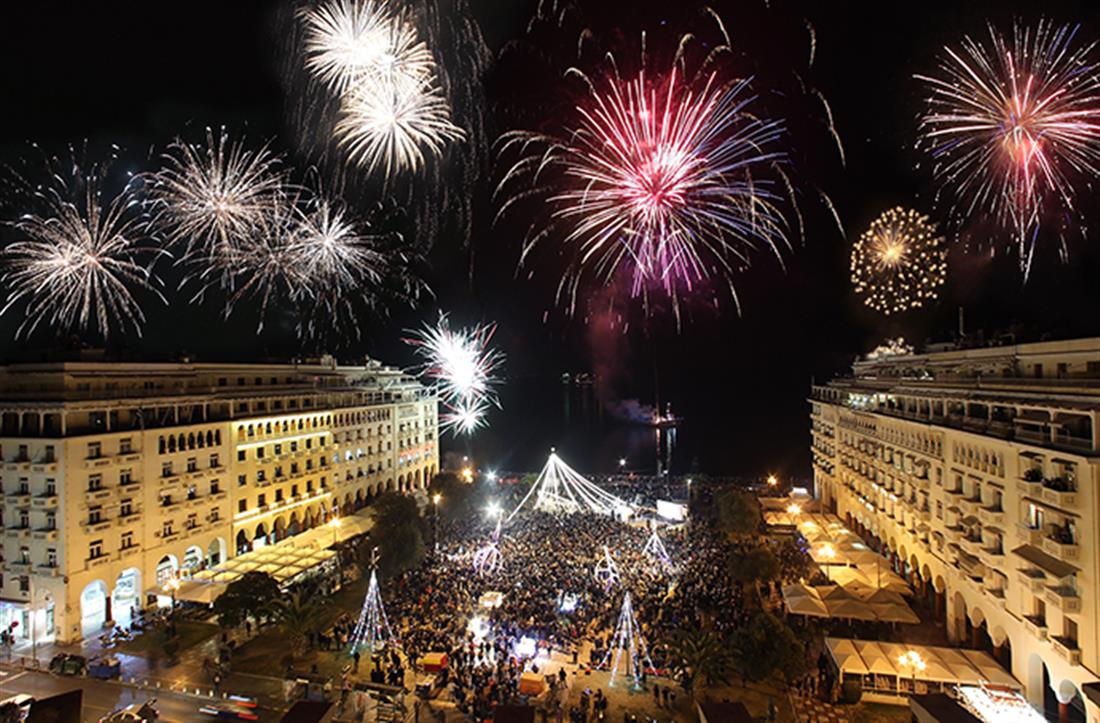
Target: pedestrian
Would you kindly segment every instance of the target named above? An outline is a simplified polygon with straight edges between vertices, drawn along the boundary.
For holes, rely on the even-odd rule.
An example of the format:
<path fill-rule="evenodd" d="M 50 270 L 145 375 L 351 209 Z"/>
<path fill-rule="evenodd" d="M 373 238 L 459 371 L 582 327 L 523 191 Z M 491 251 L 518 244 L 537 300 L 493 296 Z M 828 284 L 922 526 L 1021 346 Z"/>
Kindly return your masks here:
<path fill-rule="evenodd" d="M 353 669 L 357 674 L 359 667 L 361 655 L 358 649 L 353 653 L 353 658 L 354 664 Z"/>
<path fill-rule="evenodd" d="M 654 684 L 654 700 L 655 704 L 660 705 L 660 698 L 661 688 L 659 684 Z"/>
<path fill-rule="evenodd" d="M 214 691 L 216 695 L 220 695 L 220 691 L 222 679 L 221 673 L 217 672 L 213 675 Z"/>

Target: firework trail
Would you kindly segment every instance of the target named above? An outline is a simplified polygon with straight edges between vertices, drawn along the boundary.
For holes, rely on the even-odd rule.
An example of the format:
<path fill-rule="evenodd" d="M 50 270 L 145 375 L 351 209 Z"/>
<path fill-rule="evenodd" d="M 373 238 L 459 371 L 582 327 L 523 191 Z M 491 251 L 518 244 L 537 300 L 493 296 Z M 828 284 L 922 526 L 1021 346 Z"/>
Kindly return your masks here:
<path fill-rule="evenodd" d="M 500 407 L 496 386 L 500 383 L 497 374 L 504 361 L 504 355 L 490 345 L 496 325 L 482 324 L 467 328 L 452 329 L 445 314 L 441 314 L 435 325 L 425 325 L 406 340 L 424 361 L 417 372 L 435 383 L 444 411 L 440 417 L 441 427 L 457 433 L 471 433 L 484 424 L 484 417 L 491 406 Z"/>
<path fill-rule="evenodd" d="M 22 307 L 24 317 L 15 335 L 28 336 L 40 326 L 48 326 L 59 332 L 95 335 L 105 339 L 130 329 L 140 336 L 145 318 L 137 293 L 148 292 L 162 300 L 151 267 L 162 252 L 148 233 L 148 221 L 138 197 L 136 180 L 130 178 L 119 193 L 109 197 L 108 162 L 83 167 L 72 150 L 70 160 L 46 159 L 44 172 L 29 176 L 13 171 L 10 179 L 12 215 L 3 222 L 15 231 L 17 238 L 0 252 L 0 275 L 5 285 L 5 302 L 0 314 Z"/>
<path fill-rule="evenodd" d="M 1100 169 L 1100 74 L 1094 52 L 1096 43 L 1078 44 L 1075 39 L 1080 26 L 1041 21 L 1035 27 L 1017 24 L 1008 38 L 990 24 L 987 43 L 966 36 L 958 47 L 947 48 L 935 75 L 916 75 L 928 88 L 927 107 L 921 118 L 918 145 L 932 160 L 932 171 L 940 188 L 949 195 L 952 212 L 962 219 L 977 213 L 989 214 L 1011 229 L 1025 277 L 1029 273 L 1039 229 L 1051 214 L 1079 218 L 1075 197 L 1088 187 Z"/>
<path fill-rule="evenodd" d="M 862 297 L 865 305 L 885 315 L 889 315 L 919 308 L 936 299 L 945 279 L 947 268 L 943 237 L 929 218 L 911 209 L 896 207 L 886 211 L 878 217 L 853 245 L 851 255 L 851 278 L 856 294 Z"/>

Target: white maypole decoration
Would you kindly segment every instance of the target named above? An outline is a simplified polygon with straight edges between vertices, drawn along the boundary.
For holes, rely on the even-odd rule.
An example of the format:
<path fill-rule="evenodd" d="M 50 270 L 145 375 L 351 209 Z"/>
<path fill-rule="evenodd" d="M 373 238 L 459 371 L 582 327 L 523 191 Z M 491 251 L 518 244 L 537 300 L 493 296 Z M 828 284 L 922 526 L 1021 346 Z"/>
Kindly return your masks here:
<path fill-rule="evenodd" d="M 368 589 L 356 626 L 351 637 L 350 653 L 365 647 L 371 654 L 394 642 L 394 637 L 387 620 L 372 559 L 372 567 Z"/>
<path fill-rule="evenodd" d="M 658 526 L 653 522 L 651 534 L 643 548 L 643 554 L 655 563 L 658 572 L 670 572 L 673 567 L 670 557 L 661 539 L 658 534 Z"/>
<path fill-rule="evenodd" d="M 495 528 L 488 543 L 476 551 L 473 557 L 473 564 L 476 572 L 482 576 L 493 573 L 500 566 L 501 556 L 499 545 L 499 540 L 501 532 L 502 516 L 498 514 Z"/>
<path fill-rule="evenodd" d="M 631 593 L 627 591 L 624 595 L 621 611 L 612 643 L 603 662 L 604 667 L 610 662 L 610 674 L 609 685 L 613 687 L 625 654 L 625 669 L 623 673 L 632 677 L 634 686 L 640 687 L 645 669 L 653 670 L 654 666 L 650 658 L 638 624 L 633 613 Z"/>
<path fill-rule="evenodd" d="M 547 462 L 532 487 L 508 518 L 508 523 L 519 512 L 531 497 L 535 496 L 534 508 L 546 512 L 571 514 L 581 511 L 587 511 L 599 514 L 610 515 L 614 514 L 624 517 L 633 514 L 633 508 L 625 501 L 605 491 L 582 476 L 570 467 L 552 450 Z"/>
<path fill-rule="evenodd" d="M 608 547 L 604 545 L 604 557 L 595 565 L 595 576 L 598 582 L 604 585 L 605 591 L 609 591 L 612 586 L 618 582 L 620 576 L 618 568 L 611 555 Z"/>

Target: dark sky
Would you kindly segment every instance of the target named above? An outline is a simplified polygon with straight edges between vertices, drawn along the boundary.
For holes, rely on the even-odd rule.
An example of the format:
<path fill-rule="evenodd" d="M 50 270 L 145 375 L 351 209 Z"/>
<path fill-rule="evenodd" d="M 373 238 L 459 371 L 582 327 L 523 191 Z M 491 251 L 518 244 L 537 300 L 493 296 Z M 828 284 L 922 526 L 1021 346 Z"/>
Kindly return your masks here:
<path fill-rule="evenodd" d="M 1073 244 L 1068 264 L 1042 253 L 1026 286 L 1011 258 L 956 253 L 943 299 L 933 308 L 888 321 L 860 307 L 847 282 L 847 244 L 820 214 L 808 221 L 806 240 L 785 257 L 786 270 L 764 258 L 737 279 L 743 313 L 693 314 L 679 331 L 666 318 L 608 339 L 553 309 L 551 278 L 531 281 L 513 275 L 519 245 L 512 228 L 491 226 L 483 198 L 471 241 L 475 252 L 473 283 L 468 282 L 469 256 L 459 238 L 437 238 L 428 274 L 439 300 L 388 321 L 370 321 L 361 350 L 404 365 L 411 361 L 397 333 L 444 307 L 463 319 L 497 320 L 516 388 L 544 383 L 566 369 L 614 368 L 607 396 L 653 401 L 654 368 L 659 369 L 661 394 L 694 424 L 689 456 L 706 469 L 748 473 L 772 468 L 802 474 L 808 471 L 805 393 L 812 377 L 826 378 L 887 336 L 948 338 L 957 323 L 958 307 L 965 306 L 967 328 L 1003 329 L 1013 324 L 1061 336 L 1100 333 L 1099 255 L 1095 239 Z M 128 149 L 128 161 L 139 171 L 144 157 L 182 131 L 222 124 L 283 146 L 290 146 L 277 67 L 282 46 L 275 3 L 192 0 L 186 3 L 114 2 L 70 4 L 22 3 L 5 8 L 5 40 L 0 44 L 1 158 L 11 162 L 30 140 L 51 148 L 88 138 L 93 145 L 115 143 Z M 1100 13 L 1095 2 L 785 2 L 774 0 L 770 13 L 740 0 L 711 2 L 762 75 L 804 65 L 790 55 L 807 52 L 804 18 L 816 29 L 816 63 L 807 75 L 829 100 L 847 152 L 847 166 L 836 163 L 824 139 L 796 138 L 807 176 L 833 198 L 850 236 L 857 233 L 884 208 L 899 203 L 931 210 L 931 181 L 916 169 L 911 149 L 921 97 L 913 73 L 931 68 L 939 50 L 966 32 L 981 34 L 987 18 L 1006 28 L 1012 18 L 1082 23 L 1082 38 L 1100 38 Z M 256 339 L 253 319 L 236 318 L 222 325 L 214 308 L 180 306 L 152 309 L 145 340 L 126 340 L 117 351 L 134 356 L 164 356 L 187 349 L 208 360 L 296 353 L 295 341 L 277 328 Z M 493 53 L 521 38 L 535 3 L 521 0 L 469 0 Z M 588 11 L 602 34 L 635 38 L 648 23 L 661 23 L 668 0 L 651 4 L 597 0 Z M 520 427 L 546 413 L 528 395 L 513 392 L 505 430 L 496 430 L 485 442 L 495 453 L 507 448 Z M 491 113 L 523 102 L 512 97 L 515 69 L 509 85 L 495 68 L 487 80 Z M 7 356 L 57 345 L 47 336 L 0 345 Z M 790 118 L 795 136 L 808 119 Z M 0 329 L 10 340 L 11 318 Z"/>

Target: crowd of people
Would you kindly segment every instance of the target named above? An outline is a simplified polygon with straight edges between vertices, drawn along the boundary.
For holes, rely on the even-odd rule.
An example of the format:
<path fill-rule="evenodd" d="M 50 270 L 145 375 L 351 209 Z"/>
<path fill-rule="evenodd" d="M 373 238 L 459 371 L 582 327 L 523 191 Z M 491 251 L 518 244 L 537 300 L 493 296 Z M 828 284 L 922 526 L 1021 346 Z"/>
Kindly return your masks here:
<path fill-rule="evenodd" d="M 525 509 L 501 531 L 499 564 L 475 570 L 475 552 L 491 542 L 494 523 L 490 518 L 442 526 L 438 551 L 422 565 L 386 583 L 383 593 L 394 631 L 411 661 L 431 651 L 449 655 L 449 687 L 459 709 L 482 720 L 494 705 L 516 698 L 524 666 L 538 673 L 539 661 L 552 654 L 560 660 L 606 670 L 615 650 L 614 637 L 626 591 L 631 591 L 634 614 L 646 651 L 638 660 L 646 676 L 663 675 L 664 705 L 676 698 L 667 678 L 676 678 L 681 672 L 669 644 L 677 631 L 699 625 L 704 619 L 723 633 L 744 622 L 749 613 L 744 601 L 747 592 L 729 577 L 730 558 L 738 549 L 709 525 L 656 526 L 669 558 L 665 561 L 645 550 L 655 525 L 647 521 L 622 522 L 609 516 L 579 512 L 567 514 Z M 551 701 L 563 698 L 568 679 L 563 672 L 548 678 Z M 481 607 L 481 597 L 490 592 L 502 592 L 498 607 Z M 630 676 L 626 662 L 620 662 L 618 675 Z M 532 647 L 544 655 L 532 655 Z"/>

